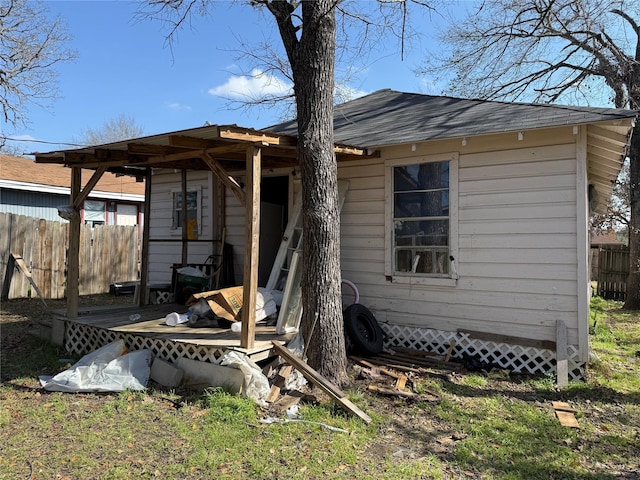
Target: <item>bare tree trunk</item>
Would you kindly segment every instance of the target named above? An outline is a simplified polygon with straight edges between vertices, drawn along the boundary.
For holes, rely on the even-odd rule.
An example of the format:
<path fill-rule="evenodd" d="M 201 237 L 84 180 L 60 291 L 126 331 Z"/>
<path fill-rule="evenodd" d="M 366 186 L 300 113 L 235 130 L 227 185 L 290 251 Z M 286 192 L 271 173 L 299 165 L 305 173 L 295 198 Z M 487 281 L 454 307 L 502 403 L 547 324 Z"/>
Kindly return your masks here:
<path fill-rule="evenodd" d="M 629 274 L 627 280 L 625 304 L 623 308 L 629 310 L 640 310 L 640 304 L 640 122 L 637 118 L 633 131 L 628 155 L 630 160 L 629 169 L 629 202 L 630 210 L 629 233 Z M 636 33 L 636 46 L 632 62 L 629 68 L 627 87 L 630 107 L 636 109 L 640 108 L 640 26 L 634 22 Z"/>
<path fill-rule="evenodd" d="M 295 29 L 291 23 L 291 5 L 286 2 L 272 2 L 269 8 L 276 18 L 293 73 L 298 125 L 298 154 L 300 159 L 303 197 L 302 215 L 304 231 L 302 285 L 303 317 L 301 327 L 305 340 L 309 342 L 308 363 L 336 385 L 344 385 L 347 381 L 345 344 L 341 301 L 340 232 L 337 181 L 337 164 L 334 151 L 333 126 L 333 102 L 335 47 L 335 0 L 308 0 L 302 2 L 302 33 Z"/>
<path fill-rule="evenodd" d="M 632 134 L 631 144 L 629 153 L 630 163 L 629 169 L 630 207 L 629 240 L 630 269 L 627 280 L 626 293 L 626 300 L 623 308 L 629 310 L 640 310 L 640 123 L 637 123 Z"/>

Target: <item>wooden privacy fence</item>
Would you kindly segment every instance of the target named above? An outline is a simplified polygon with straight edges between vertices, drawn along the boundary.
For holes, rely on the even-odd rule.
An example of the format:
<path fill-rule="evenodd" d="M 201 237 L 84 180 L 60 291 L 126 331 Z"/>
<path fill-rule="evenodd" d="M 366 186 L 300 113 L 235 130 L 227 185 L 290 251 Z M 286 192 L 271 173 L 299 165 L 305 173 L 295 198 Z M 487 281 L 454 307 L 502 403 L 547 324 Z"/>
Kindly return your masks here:
<path fill-rule="evenodd" d="M 68 240 L 68 224 L 14 214 L 0 213 L 0 278 L 4 279 L 8 260 L 11 253 L 22 257 L 44 298 L 49 299 L 65 298 Z M 80 240 L 80 264 L 79 291 L 80 295 L 107 293 L 111 284 L 117 281 L 137 280 L 139 271 L 139 243 L 137 226 L 97 226 L 92 228 L 88 225 L 81 225 Z M 31 287 L 25 276 L 15 270 L 9 292 L 9 298 L 23 298 L 36 294 L 30 291 Z"/>
<path fill-rule="evenodd" d="M 629 249 L 624 245 L 608 245 L 599 247 L 597 259 L 597 295 L 603 298 L 611 300 L 626 300 L 626 295 L 627 278 L 629 271 Z"/>

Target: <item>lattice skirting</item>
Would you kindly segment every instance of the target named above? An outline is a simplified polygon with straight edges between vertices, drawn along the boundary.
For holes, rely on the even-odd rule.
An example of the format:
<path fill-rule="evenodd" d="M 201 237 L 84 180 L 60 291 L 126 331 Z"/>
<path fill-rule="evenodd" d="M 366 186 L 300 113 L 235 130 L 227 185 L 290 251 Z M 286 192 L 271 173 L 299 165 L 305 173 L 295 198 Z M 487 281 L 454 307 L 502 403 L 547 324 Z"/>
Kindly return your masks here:
<path fill-rule="evenodd" d="M 517 373 L 546 374 L 552 374 L 556 372 L 556 355 L 553 350 L 489 341 L 471 338 L 468 333 L 461 333 L 422 328 L 388 324 L 384 323 L 380 325 L 386 335 L 385 346 L 390 348 L 397 347 L 403 347 L 432 352 L 443 355 L 447 353 L 452 340 L 456 341 L 452 353 L 452 358 L 461 359 L 464 353 L 473 356 L 483 362 L 494 364 Z M 568 345 L 569 378 L 573 380 L 582 380 L 586 378 L 586 363 L 578 361 L 578 350 L 574 345 Z"/>
<path fill-rule="evenodd" d="M 81 355 L 88 353 L 116 340 L 123 339 L 129 351 L 147 349 L 151 350 L 156 357 L 173 362 L 179 357 L 219 364 L 222 356 L 226 353 L 225 349 L 214 347 L 201 346 L 170 340 L 154 338 L 131 334 L 124 332 L 118 332 L 93 326 L 70 322 L 66 322 L 65 347 L 68 352 Z"/>

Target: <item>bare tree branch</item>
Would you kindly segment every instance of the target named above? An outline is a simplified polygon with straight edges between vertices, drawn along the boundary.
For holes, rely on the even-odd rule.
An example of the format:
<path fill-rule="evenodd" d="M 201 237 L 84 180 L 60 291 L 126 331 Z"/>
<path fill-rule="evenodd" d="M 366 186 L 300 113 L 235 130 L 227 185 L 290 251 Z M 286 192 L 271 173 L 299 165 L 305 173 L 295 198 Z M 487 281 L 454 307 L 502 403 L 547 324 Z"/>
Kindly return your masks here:
<path fill-rule="evenodd" d="M 29 105 L 45 106 L 46 103 L 57 97 L 57 74 L 53 68 L 56 64 L 73 60 L 76 53 L 66 46 L 70 39 L 65 26 L 60 18 L 48 19 L 46 15 L 46 8 L 43 3 L 24 0 L 0 0 L 0 107 L 4 121 L 11 126 L 24 125 L 27 121 L 27 109 Z"/>

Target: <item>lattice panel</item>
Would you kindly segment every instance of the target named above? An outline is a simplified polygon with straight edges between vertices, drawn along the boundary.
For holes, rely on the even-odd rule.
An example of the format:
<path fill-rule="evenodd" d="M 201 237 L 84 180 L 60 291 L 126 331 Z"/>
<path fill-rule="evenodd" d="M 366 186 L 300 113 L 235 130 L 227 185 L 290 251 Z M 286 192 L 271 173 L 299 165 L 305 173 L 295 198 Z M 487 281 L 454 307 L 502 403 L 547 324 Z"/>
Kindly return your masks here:
<path fill-rule="evenodd" d="M 461 360 L 463 353 L 473 356 L 483 362 L 494 364 L 517 373 L 547 374 L 556 372 L 556 356 L 554 351 L 546 349 L 501 343 L 470 338 L 469 334 L 443 331 L 439 330 L 388 324 L 380 324 L 385 333 L 387 346 L 391 348 L 396 347 L 403 347 L 432 352 L 442 355 L 447 353 L 451 340 L 456 341 L 452 353 L 452 357 Z M 585 380 L 585 362 L 578 362 L 578 349 L 571 344 L 568 348 L 569 368 L 569 377 L 574 380 Z"/>
<path fill-rule="evenodd" d="M 70 322 L 66 322 L 66 338 L 65 347 L 68 352 L 81 355 L 88 353 L 116 340 L 123 339 L 129 351 L 145 349 L 151 350 L 156 357 L 169 361 L 174 361 L 179 357 L 219 364 L 222 357 L 225 353 L 225 349 L 190 344 L 182 342 L 148 337 L 131 334 L 124 332 L 117 332 L 97 327 Z"/>

